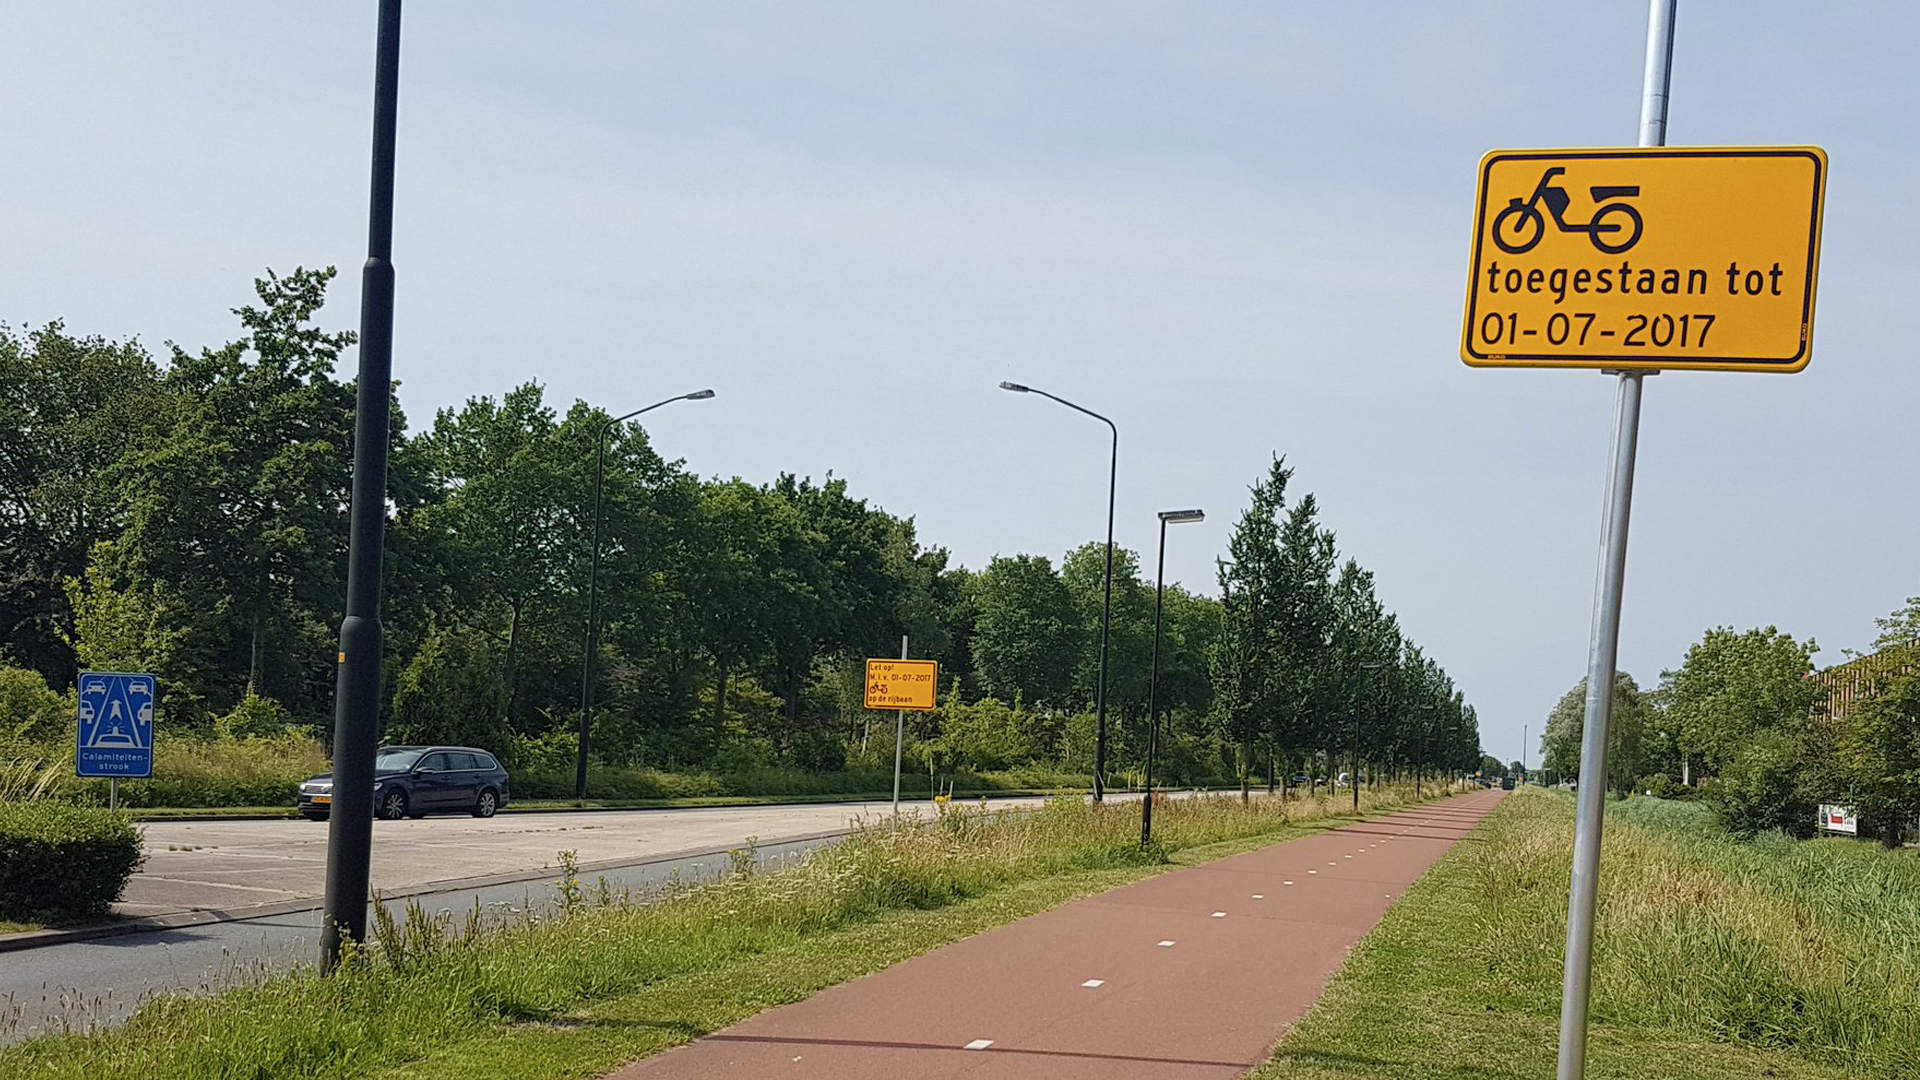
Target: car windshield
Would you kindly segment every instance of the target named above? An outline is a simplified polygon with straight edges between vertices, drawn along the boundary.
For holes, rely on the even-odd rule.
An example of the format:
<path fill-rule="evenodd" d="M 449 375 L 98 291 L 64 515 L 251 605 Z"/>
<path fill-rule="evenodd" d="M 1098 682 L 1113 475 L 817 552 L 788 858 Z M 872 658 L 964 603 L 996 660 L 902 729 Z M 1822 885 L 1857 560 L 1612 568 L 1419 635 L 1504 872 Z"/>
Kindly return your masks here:
<path fill-rule="evenodd" d="M 410 770 L 423 754 L 420 750 L 393 750 L 380 753 L 376 758 L 375 773 L 401 772 Z"/>

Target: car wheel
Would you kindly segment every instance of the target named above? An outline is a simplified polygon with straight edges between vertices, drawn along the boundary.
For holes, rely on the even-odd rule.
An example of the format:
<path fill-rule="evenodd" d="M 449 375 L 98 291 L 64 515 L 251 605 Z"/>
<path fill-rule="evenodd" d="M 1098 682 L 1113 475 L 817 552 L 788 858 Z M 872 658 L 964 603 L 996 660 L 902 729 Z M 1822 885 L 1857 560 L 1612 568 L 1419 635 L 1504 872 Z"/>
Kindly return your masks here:
<path fill-rule="evenodd" d="M 408 798 L 405 791 L 396 788 L 386 793 L 381 799 L 379 817 L 388 820 L 397 820 L 407 815 L 408 805 Z"/>
<path fill-rule="evenodd" d="M 299 815 L 309 821 L 316 822 L 322 822 L 327 821 L 329 815 L 325 814 L 304 813 Z"/>
<path fill-rule="evenodd" d="M 495 815 L 498 809 L 498 794 L 489 788 L 481 791 L 472 812 L 473 816 L 479 818 L 489 818 Z"/>

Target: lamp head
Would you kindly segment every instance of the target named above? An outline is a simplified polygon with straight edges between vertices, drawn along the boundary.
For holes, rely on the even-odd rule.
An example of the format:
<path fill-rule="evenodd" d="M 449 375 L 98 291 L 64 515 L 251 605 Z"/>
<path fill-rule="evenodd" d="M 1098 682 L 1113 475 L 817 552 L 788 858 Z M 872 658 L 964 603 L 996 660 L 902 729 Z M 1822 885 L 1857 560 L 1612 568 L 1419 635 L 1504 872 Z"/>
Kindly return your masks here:
<path fill-rule="evenodd" d="M 1158 516 L 1164 522 L 1170 523 L 1195 522 L 1204 520 L 1204 511 L 1197 509 L 1189 509 L 1187 510 L 1161 511 Z"/>
<path fill-rule="evenodd" d="M 711 389 L 704 389 L 685 395 L 685 400 L 701 400 L 710 399 L 715 396 L 715 392 Z"/>
<path fill-rule="evenodd" d="M 1004 390 L 1015 392 L 1026 393 L 1031 392 L 1029 387 L 1022 384 L 1015 383 L 1010 381 L 1001 381 L 998 386 Z"/>

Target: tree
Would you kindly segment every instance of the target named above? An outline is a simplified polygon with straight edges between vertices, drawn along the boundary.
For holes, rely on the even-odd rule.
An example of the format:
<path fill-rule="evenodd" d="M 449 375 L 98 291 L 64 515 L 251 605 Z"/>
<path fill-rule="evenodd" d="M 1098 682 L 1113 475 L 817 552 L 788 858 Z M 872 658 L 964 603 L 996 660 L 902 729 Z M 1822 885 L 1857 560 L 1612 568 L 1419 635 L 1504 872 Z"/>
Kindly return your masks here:
<path fill-rule="evenodd" d="M 1844 707 L 1822 715 L 1809 725 L 1808 745 L 1800 772 L 1806 788 L 1818 793 L 1818 800 L 1853 805 L 1863 832 L 1892 846 L 1910 839 L 1915 822 L 1920 820 L 1920 598 L 1908 598 L 1900 610 L 1875 621 L 1880 630 L 1873 655 L 1865 659 L 1867 692 Z"/>
<path fill-rule="evenodd" d="M 1608 720 L 1607 787 L 1623 794 L 1631 792 L 1642 774 L 1642 747 L 1653 721 L 1654 707 L 1629 673 L 1617 671 Z M 1541 737 L 1541 768 L 1568 780 L 1580 778 L 1587 689 L 1587 680 L 1583 678 L 1561 698 L 1548 715 Z"/>
<path fill-rule="evenodd" d="M 472 629 L 442 628 L 433 632 L 399 675 L 393 701 L 393 715 L 384 734 L 386 741 L 400 743 L 447 743 L 479 747 L 504 756 L 510 744 L 501 706 L 505 693 L 496 643 L 488 635 Z"/>
<path fill-rule="evenodd" d="M 190 657 L 196 615 L 163 583 L 151 580 L 137 583 L 126 580 L 117 544 L 105 540 L 95 544 L 83 573 L 63 583 L 73 618 L 73 631 L 62 636 L 84 670 L 152 672 L 160 676 L 170 714 L 191 722 L 201 716 L 195 688 L 202 682 L 208 666 L 203 658 Z"/>
<path fill-rule="evenodd" d="M 1276 744 L 1294 746 L 1326 745 L 1326 733 L 1315 729 L 1321 720 L 1339 707 L 1341 685 L 1333 669 L 1340 611 L 1334 572 L 1337 562 L 1334 534 L 1317 523 L 1318 505 L 1313 493 L 1306 493 L 1293 505 L 1280 529 L 1278 559 L 1272 566 L 1276 576 L 1268 588 L 1272 630 L 1274 690 L 1267 734 Z M 1384 628 L 1377 620 L 1362 631 L 1370 633 Z M 1365 588 L 1371 597 L 1371 575 L 1366 576 Z M 1397 634 L 1388 648 L 1398 653 Z M 1371 644 L 1387 647 L 1384 638 Z"/>
<path fill-rule="evenodd" d="M 335 271 L 328 268 L 257 279 L 254 288 L 263 306 L 234 309 L 247 335 L 222 348 L 191 355 L 175 346 L 165 384 L 181 401 L 166 431 L 129 462 L 129 522 L 122 541 L 127 568 L 137 580 L 164 579 L 194 611 L 218 613 L 219 638 L 206 646 L 222 657 L 217 698 L 236 701 L 244 690 L 301 702 L 310 716 L 323 713 L 333 691 L 332 642 L 346 549 L 354 391 L 331 377 L 342 350 L 356 340 L 351 332 L 329 332 L 312 325 Z M 396 428 L 405 420 L 395 409 Z"/>
<path fill-rule="evenodd" d="M 1106 698 L 1109 715 L 1141 717 L 1146 713 L 1154 602 L 1153 583 L 1141 580 L 1139 554 L 1125 548 L 1115 548 L 1112 569 L 1112 599 Z M 1073 703 L 1093 704 L 1097 697 L 1100 635 L 1106 567 L 1104 542 L 1089 542 L 1066 554 L 1061 563 L 1060 578 L 1073 599 L 1079 654 L 1075 657 L 1071 695 Z"/>
<path fill-rule="evenodd" d="M 1019 699 L 1031 705 L 1070 708 L 1073 704 L 1073 675 L 1084 646 L 1084 628 L 1072 595 L 1044 556 L 1020 555 L 993 559 L 977 580 L 978 617 L 972 637 L 973 660 L 988 693 L 1003 700 Z"/>
<path fill-rule="evenodd" d="M 1663 673 L 1659 697 L 1682 752 L 1698 760 L 1709 775 L 1720 772 L 1760 733 L 1803 724 L 1821 689 L 1811 678 L 1811 658 L 1818 648 L 1811 640 L 1801 643 L 1773 626 L 1740 632 L 1725 627 L 1708 630 L 1701 641 L 1690 647 L 1680 668 Z"/>
<path fill-rule="evenodd" d="M 1908 839 L 1920 814 L 1920 677 L 1910 669 L 1894 678 L 1877 694 L 1855 703 L 1846 715 L 1833 745 L 1834 759 L 1846 787 L 1834 793 L 1835 800 L 1853 804 L 1864 829 L 1892 847 Z"/>
<path fill-rule="evenodd" d="M 20 338 L 0 325 L 0 648 L 64 685 L 72 680 L 76 666 L 63 638 L 72 625 L 63 582 L 83 576 L 94 543 L 116 538 L 126 523 L 123 460 L 165 426 L 175 401 L 162 388 L 160 368 L 138 342 L 71 336 L 57 320 Z"/>
<path fill-rule="evenodd" d="M 1277 662 L 1276 628 L 1280 613 L 1273 583 L 1280 578 L 1279 521 L 1291 472 L 1277 457 L 1264 477 L 1250 488 L 1250 504 L 1241 516 L 1228 543 L 1232 560 L 1218 565 L 1218 582 L 1222 591 L 1222 627 L 1208 659 L 1213 682 L 1211 726 L 1220 739 L 1238 750 L 1243 788 L 1253 744 L 1258 737 L 1271 731 L 1279 691 L 1274 673 Z"/>

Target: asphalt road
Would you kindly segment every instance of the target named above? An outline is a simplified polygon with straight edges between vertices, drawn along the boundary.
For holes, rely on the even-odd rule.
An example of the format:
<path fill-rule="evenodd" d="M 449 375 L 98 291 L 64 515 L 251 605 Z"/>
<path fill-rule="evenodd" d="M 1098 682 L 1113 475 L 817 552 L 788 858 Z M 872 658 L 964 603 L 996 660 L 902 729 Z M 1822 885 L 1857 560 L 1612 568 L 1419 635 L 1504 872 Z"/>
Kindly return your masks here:
<path fill-rule="evenodd" d="M 99 938 L 0 954 L 0 1047 L 37 1033 L 118 1023 L 154 995 L 205 992 L 257 974 L 316 962 L 322 913 L 317 907 L 287 914 Z M 429 911 L 448 910 L 460 917 L 477 902 L 504 917 L 531 906 L 548 907 L 556 901 L 551 883 L 539 879 L 438 892 L 416 898 Z M 685 881 L 720 875 L 731 867 L 725 852 L 585 874 L 589 881 L 604 877 L 612 888 L 638 891 L 665 883 L 675 872 Z M 834 841 L 829 838 L 759 846 L 762 864 L 776 864 Z M 389 901 L 398 915 L 405 901 Z"/>

